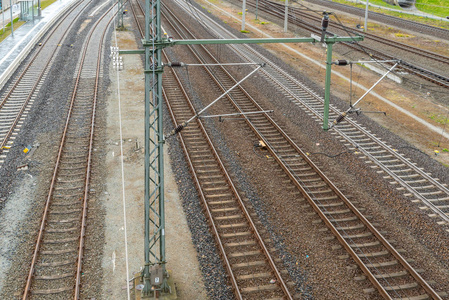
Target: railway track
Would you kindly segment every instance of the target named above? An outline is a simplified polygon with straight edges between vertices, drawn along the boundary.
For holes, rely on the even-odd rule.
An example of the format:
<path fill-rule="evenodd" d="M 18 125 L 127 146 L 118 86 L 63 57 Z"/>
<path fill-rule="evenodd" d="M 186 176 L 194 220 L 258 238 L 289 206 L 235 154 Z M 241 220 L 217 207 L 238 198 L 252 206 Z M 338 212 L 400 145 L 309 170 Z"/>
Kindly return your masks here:
<path fill-rule="evenodd" d="M 380 294 L 385 298 L 390 299 L 395 298 L 440 299 L 440 297 L 409 263 L 402 256 L 374 227 L 352 203 L 337 188 L 293 141 L 284 130 L 277 125 L 276 121 L 266 113 L 254 115 L 245 115 L 244 113 L 264 110 L 241 86 L 227 94 L 227 98 L 234 108 L 234 112 L 242 113 L 246 123 L 259 140 L 263 141 L 272 156 L 287 175 L 292 183 L 309 203 L 359 266 Z M 203 67 L 216 87 L 224 92 L 237 83 L 236 79 L 222 66 L 211 71 L 208 67 Z M 172 34 L 177 38 L 195 39 L 194 35 L 171 13 L 169 18 L 163 13 L 164 17 L 177 34 Z M 217 59 L 204 47 L 188 48 L 198 63 L 220 63 Z M 206 143 L 204 139 L 195 137 L 191 151 L 201 151 Z M 189 118 L 192 113 L 183 118 Z M 196 144 L 200 145 L 197 149 Z"/>
<path fill-rule="evenodd" d="M 179 135 L 180 141 L 190 169 L 213 235 L 217 244 L 236 297 L 238 299 L 294 299 L 281 273 L 287 273 L 279 270 L 275 262 L 280 260 L 274 258 L 271 253 L 276 252 L 274 248 L 269 249 L 249 211 L 247 202 L 241 197 L 214 146 L 201 120 L 197 120 Z M 172 70 L 164 73 L 163 95 L 175 126 L 183 123 L 192 115 L 197 113 L 176 72 Z M 136 0 L 132 4 L 132 11 L 137 13 L 135 19 L 138 23 L 144 10 Z M 164 54 L 165 62 L 169 59 Z M 140 31 L 142 38 L 144 32 Z"/>
<path fill-rule="evenodd" d="M 137 0 L 131 0 L 130 5 L 136 25 L 142 39 L 145 35 L 144 29 L 145 21 L 145 12 L 142 6 L 141 1 Z"/>
<path fill-rule="evenodd" d="M 388 145 L 354 120 L 347 116 L 341 123 L 332 129 L 340 139 L 344 143 L 353 151 L 357 150 L 365 157 L 367 163 L 372 163 L 375 170 L 384 175 L 384 179 L 401 190 L 408 199 L 418 205 L 420 209 L 426 211 L 428 215 L 438 223 L 445 227 L 445 230 L 449 230 L 449 189 L 436 178 L 434 178 L 411 160 L 400 153 L 398 149 Z M 263 61 L 268 64 L 262 70 L 260 74 L 266 78 L 268 83 L 305 111 L 319 122 L 322 122 L 324 99 L 302 82 L 289 74 L 266 57 L 251 47 L 244 45 L 231 45 L 232 49 L 247 62 L 258 62 Z M 202 14 L 203 19 L 211 22 L 217 36 L 221 38 L 237 38 L 236 36 L 221 27 L 206 15 Z M 334 120 L 343 112 L 331 105 L 329 120 Z"/>
<path fill-rule="evenodd" d="M 293 299 L 288 287 L 275 263 L 275 259 L 270 252 L 275 252 L 275 249 L 269 249 L 248 210 L 247 205 L 240 195 L 219 156 L 200 119 L 194 124 L 190 125 L 181 133 L 179 138 L 200 197 L 201 202 L 220 253 L 237 299 Z M 183 123 L 196 112 L 191 102 L 183 88 L 175 71 L 164 72 L 164 84 L 163 93 L 171 116 L 176 126 Z"/>
<path fill-rule="evenodd" d="M 377 42 L 393 48 L 408 52 L 422 59 L 423 57 L 434 62 L 449 66 L 449 57 L 432 52 L 417 48 L 372 34 L 364 32 L 365 39 Z M 307 30 L 315 34 L 321 34 L 321 16 L 314 14 L 307 13 L 292 6 L 289 10 L 289 23 Z M 449 77 L 436 73 L 425 68 L 409 62 L 402 60 L 398 67 L 408 73 L 416 75 L 426 80 L 447 88 L 449 88 Z M 390 55 L 364 44 L 363 47 L 357 44 L 344 42 L 344 45 L 356 51 L 364 53 L 377 60 L 393 60 L 402 58 Z M 263 11 L 268 14 L 283 21 L 285 15 L 285 7 L 283 4 L 264 0 L 258 1 L 259 10 Z M 351 34 L 355 35 L 360 33 L 353 30 L 331 22 L 328 29 L 333 29 L 344 35 Z M 249 1 L 247 4 L 255 9 L 256 3 Z M 334 34 L 328 30 L 329 36 Z"/>
<path fill-rule="evenodd" d="M 379 22 L 414 31 L 444 39 L 449 40 L 449 30 L 416 22 L 395 17 L 383 14 L 370 11 L 369 14 L 369 18 Z M 347 12 L 360 17 L 364 17 L 365 9 L 360 8 L 347 5 L 332 1 L 324 0 L 306 0 L 308 2 L 338 10 L 340 11 Z"/>
<path fill-rule="evenodd" d="M 47 198 L 25 287 L 23 292 L 22 299 L 48 298 L 55 299 L 79 299 L 81 291 L 81 281 L 87 213 L 95 127 L 95 119 L 105 33 L 114 15 L 112 6 L 93 25 L 86 38 L 74 78 L 74 86 L 64 127 Z"/>
<path fill-rule="evenodd" d="M 31 107 L 40 89 L 48 74 L 54 59 L 59 51 L 61 45 L 74 23 L 83 11 L 92 1 L 80 1 L 65 13 L 40 44 L 40 47 L 36 49 L 33 55 L 22 64 L 24 66 L 17 74 L 10 85 L 6 88 L 0 102 L 0 169 L 10 149 L 14 144 L 14 140 L 13 135 L 19 131 L 22 123 L 24 122 Z"/>

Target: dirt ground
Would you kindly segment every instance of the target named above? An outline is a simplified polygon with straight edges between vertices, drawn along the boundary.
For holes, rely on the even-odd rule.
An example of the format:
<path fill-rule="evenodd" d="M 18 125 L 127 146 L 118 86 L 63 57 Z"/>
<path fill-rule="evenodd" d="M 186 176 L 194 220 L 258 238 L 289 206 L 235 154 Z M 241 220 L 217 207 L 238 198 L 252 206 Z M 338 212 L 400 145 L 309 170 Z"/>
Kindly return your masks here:
<path fill-rule="evenodd" d="M 105 218 L 106 241 L 104 247 L 103 267 L 105 272 L 103 295 L 105 299 L 126 299 L 126 256 L 124 239 L 125 235 L 124 205 L 126 209 L 126 218 L 129 271 L 130 278 L 139 271 L 144 264 L 144 245 L 143 241 L 144 233 L 144 208 L 143 204 L 144 186 L 144 155 L 143 151 L 144 137 L 144 79 L 142 62 L 139 56 L 135 55 L 123 55 L 124 67 L 119 73 L 110 65 L 111 83 L 107 111 L 107 151 L 106 190 L 100 200 L 106 203 L 107 210 Z M 172 271 L 172 277 L 176 285 L 179 299 L 207 299 L 194 247 L 182 208 L 176 183 L 171 170 L 169 156 L 165 148 L 166 202 L 166 241 L 167 269 Z M 117 43 L 120 49 L 136 49 L 135 39 L 131 31 L 117 32 Z M 123 151 L 120 144 L 120 119 L 121 117 Z M 123 157 L 124 191 L 122 184 L 122 159 Z M 118 93 L 118 81 L 121 85 Z"/>

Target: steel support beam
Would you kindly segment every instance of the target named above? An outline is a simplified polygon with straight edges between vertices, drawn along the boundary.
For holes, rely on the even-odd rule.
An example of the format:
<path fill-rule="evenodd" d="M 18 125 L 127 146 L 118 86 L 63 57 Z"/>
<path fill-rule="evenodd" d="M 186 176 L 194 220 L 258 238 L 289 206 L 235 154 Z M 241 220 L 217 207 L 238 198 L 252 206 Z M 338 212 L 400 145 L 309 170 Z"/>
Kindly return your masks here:
<path fill-rule="evenodd" d="M 323 128 L 326 132 L 329 128 L 328 121 L 329 113 L 330 93 L 331 77 L 332 55 L 332 53 L 333 43 L 327 43 L 327 50 L 326 48 L 327 54 L 326 67 L 325 88 L 324 110 L 323 117 Z"/>
<path fill-rule="evenodd" d="M 164 137 L 163 133 L 162 80 L 163 67 L 162 62 L 162 48 L 178 45 L 211 44 L 298 43 L 314 43 L 320 41 L 320 37 L 298 38 L 271 38 L 249 39 L 210 39 L 188 40 L 174 40 L 170 38 L 163 38 L 161 23 L 161 0 L 146 0 L 145 9 L 145 37 L 142 41 L 144 49 L 130 50 L 120 50 L 119 54 L 145 54 L 145 156 L 145 170 L 144 223 L 145 229 L 144 252 L 145 264 L 141 274 L 144 284 L 142 292 L 143 297 L 157 297 L 157 291 L 168 292 L 165 249 L 165 223 L 164 200 L 164 162 L 163 153 Z M 353 37 L 325 37 L 322 42 L 328 45 L 328 59 L 329 63 L 327 67 L 326 84 L 330 86 L 330 66 L 332 55 L 332 45 L 337 42 L 350 42 L 363 40 L 363 35 Z M 329 96 L 330 88 L 327 93 Z"/>
<path fill-rule="evenodd" d="M 118 0 L 118 21 L 117 28 L 119 29 L 123 29 L 124 27 L 123 19 L 124 9 L 124 5 L 123 0 Z"/>
<path fill-rule="evenodd" d="M 145 107 L 145 191 L 144 199 L 145 229 L 145 264 L 142 274 L 144 285 L 141 296 L 148 297 L 159 291 L 168 291 L 165 265 L 166 261 L 165 254 L 165 224 L 164 201 L 164 174 L 163 141 L 162 74 L 162 48 L 161 9 L 160 0 L 146 0 L 145 13 Z M 154 267 L 161 269 L 162 278 L 156 276 L 150 272 L 150 268 L 155 271 Z"/>

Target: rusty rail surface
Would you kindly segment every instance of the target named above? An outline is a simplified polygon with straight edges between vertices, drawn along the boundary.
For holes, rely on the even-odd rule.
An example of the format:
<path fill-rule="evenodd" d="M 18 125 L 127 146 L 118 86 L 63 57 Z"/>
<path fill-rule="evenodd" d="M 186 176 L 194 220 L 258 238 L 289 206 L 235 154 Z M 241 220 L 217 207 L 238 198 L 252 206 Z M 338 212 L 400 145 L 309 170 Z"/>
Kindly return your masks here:
<path fill-rule="evenodd" d="M 374 227 L 307 156 L 288 136 L 268 114 L 255 117 L 244 116 L 245 120 L 256 136 L 266 144 L 269 151 L 302 194 L 335 235 L 354 260 L 360 267 L 382 296 L 388 299 L 398 296 L 406 297 L 418 295 L 425 296 L 423 292 L 434 299 L 441 299 L 440 297 L 407 261 L 399 253 Z M 263 111 L 262 107 L 240 86 L 236 91 L 231 92 L 227 97 L 237 112 L 244 113 L 250 111 Z M 212 74 L 205 66 L 205 71 L 223 92 L 237 82 L 225 68 L 221 67 L 221 73 L 216 68 Z M 384 273 L 379 270 L 384 264 L 371 261 L 379 256 L 390 256 L 399 262 L 398 269 L 407 271 L 391 273 Z M 193 55 L 197 58 L 199 63 L 220 63 L 205 47 L 198 47 L 196 51 L 190 47 Z M 294 150 L 295 155 L 286 155 L 285 144 L 278 148 L 281 143 L 272 137 L 268 137 L 264 132 L 284 138 L 283 142 L 287 142 L 289 149 Z M 356 226 L 344 225 L 347 218 L 335 218 L 331 215 L 343 212 L 351 218 L 360 224 Z M 415 283 L 396 285 L 390 283 L 396 274 L 401 274 L 401 278 Z M 375 243 L 381 251 L 365 253 L 359 249 L 368 246 Z M 356 238 L 373 236 L 375 241 L 366 242 L 362 245 L 354 242 Z M 356 235 L 350 235 L 346 231 L 363 228 L 363 232 Z M 312 185 L 303 177 L 307 175 L 314 178 L 315 183 Z M 337 210 L 330 210 L 334 207 L 344 206 L 341 212 Z M 313 174 L 300 174 L 309 169 Z M 189 38 L 195 38 L 190 32 Z M 311 189 L 319 188 L 311 193 Z M 183 28 L 184 33 L 189 31 Z M 239 107 L 245 107 L 244 111 Z M 176 19 L 172 14 L 171 18 Z M 182 23 L 177 19 L 178 24 Z M 382 279 L 382 284 L 378 281 Z"/>
<path fill-rule="evenodd" d="M 48 217 L 51 211 L 51 206 L 60 169 L 65 154 L 66 146 L 66 142 L 69 132 L 69 126 L 72 120 L 72 116 L 78 95 L 85 87 L 80 84 L 85 58 L 92 53 L 88 53 L 88 46 L 92 40 L 92 36 L 102 20 L 106 18 L 115 5 L 105 12 L 97 21 L 93 26 L 86 40 L 83 50 L 68 110 L 67 116 L 60 143 L 48 194 L 45 205 L 35 248 L 22 298 L 24 300 L 29 298 L 31 293 L 36 292 L 32 287 L 33 282 L 42 244 L 44 240 Z M 81 274 L 84 246 L 85 232 L 87 213 L 88 198 L 91 167 L 93 142 L 94 138 L 96 108 L 98 92 L 100 70 L 101 64 L 101 56 L 103 49 L 103 41 L 107 30 L 115 14 L 114 13 L 104 26 L 99 45 L 97 56 L 96 72 L 91 100 L 92 104 L 92 111 L 90 115 L 90 126 L 87 146 L 87 156 L 82 169 L 85 169 L 84 174 L 83 196 L 81 200 L 82 204 L 81 214 L 79 215 L 80 221 L 78 251 L 76 262 L 73 262 L 76 266 L 75 274 L 63 274 L 62 276 L 74 278 L 73 288 L 48 289 L 39 291 L 40 294 L 53 294 L 73 290 L 73 299 L 79 299 Z M 41 280 L 53 280 L 57 277 L 44 276 Z M 57 253 L 58 251 L 51 251 L 46 250 L 47 253 Z M 80 128 L 75 128 L 76 131 Z"/>

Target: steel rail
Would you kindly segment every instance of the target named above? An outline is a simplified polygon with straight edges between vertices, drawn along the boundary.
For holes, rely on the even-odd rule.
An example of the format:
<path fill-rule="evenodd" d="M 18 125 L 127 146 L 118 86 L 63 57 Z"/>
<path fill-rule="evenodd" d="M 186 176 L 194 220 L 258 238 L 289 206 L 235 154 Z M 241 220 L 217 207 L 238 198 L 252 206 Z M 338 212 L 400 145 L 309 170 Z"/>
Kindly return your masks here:
<path fill-rule="evenodd" d="M 213 152 L 216 159 L 219 164 L 222 171 L 226 178 L 226 180 L 230 186 L 233 193 L 236 198 L 249 225 L 271 268 L 274 273 L 277 280 L 277 283 L 281 288 L 288 299 L 293 299 L 271 256 L 247 210 L 231 178 L 210 139 L 201 121 L 197 119 L 197 123 L 200 127 L 206 140 Z M 235 295 L 239 299 L 243 299 L 236 279 L 218 231 L 204 193 L 201 186 L 192 161 L 189 154 L 181 133 L 179 137 L 182 146 L 194 180 L 202 202 L 216 241 L 224 262 L 227 271 L 230 277 L 231 283 L 234 288 Z M 190 100 L 175 71 L 172 71 L 184 96 L 187 100 L 188 104 L 194 114 L 195 110 Z M 170 105 L 170 101 L 167 96 L 164 87 L 163 87 L 162 91 L 175 127 L 179 125 L 172 109 Z M 139 25 L 138 19 L 134 13 L 135 20 Z M 162 51 L 167 60 L 168 60 L 165 51 Z M 143 33 L 140 29 L 139 31 L 143 38 Z M 138 1 L 139 8 L 142 10 L 139 2 Z M 138 27 L 141 28 L 140 24 Z"/>
<path fill-rule="evenodd" d="M 414 54 L 428 58 L 442 63 L 449 64 L 449 57 L 423 49 L 419 49 L 415 47 L 399 42 L 390 40 L 380 36 L 366 32 L 362 32 L 366 39 L 371 39 L 395 48 L 408 51 Z M 259 7 L 267 6 L 268 8 L 265 12 L 278 17 L 283 18 L 285 17 L 283 10 L 286 5 L 279 3 L 266 0 L 259 0 Z M 317 24 L 321 24 L 321 17 L 316 15 L 310 14 L 303 11 L 296 7 L 289 7 L 289 11 L 298 15 L 301 17 L 317 22 Z M 304 28 L 308 28 L 316 33 L 321 33 L 321 28 L 310 24 L 299 19 L 294 15 L 289 15 L 289 20 L 293 21 L 292 23 L 300 26 Z M 341 24 L 330 23 L 328 28 L 333 28 L 345 31 L 347 33 L 354 34 L 359 34 L 359 32 L 355 31 L 351 28 L 347 28 Z M 249 5 L 255 6 L 254 2 L 249 2 Z M 276 8 L 276 12 L 270 9 L 271 8 Z"/>
<path fill-rule="evenodd" d="M 440 35 L 433 35 L 439 38 L 449 39 L 449 30 L 442 28 L 429 25 L 421 23 L 403 19 L 381 13 L 370 11 L 370 19 L 395 26 L 400 26 L 403 28 L 414 28 L 414 30 L 425 34 L 432 35 L 437 32 Z M 365 13 L 365 8 L 354 7 L 333 1 L 321 0 L 307 0 L 307 2 L 313 3 L 319 5 L 338 10 L 350 13 L 358 16 L 363 17 Z"/>
<path fill-rule="evenodd" d="M 83 51 L 69 106 L 65 124 L 62 134 L 54 169 L 44 209 L 40 227 L 33 256 L 24 291 L 22 298 L 24 300 L 28 299 L 35 268 L 39 253 L 48 216 L 51 199 L 53 195 L 54 188 L 58 173 L 62 155 L 65 143 L 74 105 L 83 68 L 84 61 L 87 55 L 87 47 L 90 42 L 87 42 Z M 86 180 L 84 189 L 83 212 L 81 217 L 82 221 L 80 240 L 78 252 L 77 270 L 76 274 L 75 291 L 74 299 L 78 300 L 79 296 L 80 274 L 83 251 L 85 226 L 86 226 L 85 221 L 87 214 L 87 207 L 88 185 Z M 90 148 L 89 153 L 86 169 L 86 173 L 90 174 L 91 154 L 92 149 Z M 109 12 L 116 5 L 114 5 L 95 23 L 94 28 L 96 28 L 100 22 Z M 89 143 L 89 147 L 93 146 L 93 131 L 94 125 L 91 126 L 91 134 Z M 94 108 L 92 118 L 92 124 L 94 124 L 95 114 L 94 116 L 95 110 Z M 88 40 L 90 40 L 94 30 L 91 30 Z M 95 85 L 95 101 L 98 90 Z M 97 72 L 96 85 L 98 84 L 98 74 Z M 101 62 L 101 56 L 97 58 Z M 102 43 L 100 43 L 100 48 L 102 48 Z M 97 71 L 99 71 L 99 66 L 97 66 Z M 108 26 L 106 26 L 105 31 L 107 30 Z M 108 24 L 111 22 L 112 18 Z"/>
<path fill-rule="evenodd" d="M 48 57 L 47 61 L 39 74 L 36 79 L 28 95 L 24 101 L 22 105 L 4 138 L 0 144 L 0 153 L 2 152 L 4 147 L 7 143 L 10 137 L 14 131 L 16 127 L 28 105 L 30 100 L 34 94 L 34 93 L 41 82 L 40 82 L 47 70 L 52 60 L 54 55 L 59 49 L 58 47 L 55 47 L 52 53 Z M 17 88 L 22 79 L 27 73 L 32 66 L 33 63 L 44 48 L 45 45 L 62 23 L 69 14 L 79 6 L 83 2 L 79 2 L 69 10 L 65 14 L 58 22 L 53 28 L 51 34 L 47 35 L 41 46 L 34 54 L 11 88 L 3 99 L 0 104 L 0 110 L 4 106 L 11 95 Z M 81 14 L 82 9 L 75 17 L 69 25 L 64 33 L 59 40 L 58 44 L 65 38 L 69 30 L 75 21 L 77 17 Z M 86 3 L 85 7 L 90 4 L 92 0 Z"/>
<path fill-rule="evenodd" d="M 282 135 L 288 142 L 315 171 L 320 177 L 351 210 L 362 222 L 390 252 L 427 292 L 435 299 L 442 299 L 416 271 L 413 267 L 410 266 L 407 262 L 391 245 L 380 233 L 360 212 L 328 178 L 288 136 L 268 114 L 263 114 L 269 121 Z M 373 274 L 369 270 L 367 266 L 354 251 L 335 227 L 313 200 L 309 193 L 304 188 L 287 166 L 278 155 L 274 148 L 273 149 L 268 140 L 263 136 L 251 122 L 247 116 L 244 116 L 245 120 L 257 137 L 265 143 L 271 154 L 281 166 L 304 196 L 342 244 L 376 288 L 378 289 L 380 294 L 389 299 L 391 298 L 386 291 Z M 258 110 L 264 110 L 242 87 L 241 89 L 245 94 L 254 104 Z M 238 112 L 243 113 L 238 105 L 233 105 Z"/>
<path fill-rule="evenodd" d="M 306 92 L 310 96 L 317 101 L 323 103 L 323 99 L 316 93 L 272 62 L 264 56 L 250 47 L 245 46 L 245 49 L 267 63 L 267 67 L 262 69 L 262 73 L 283 91 L 290 95 L 294 99 L 300 103 L 322 121 L 322 114 L 315 108 L 311 106 L 305 101 L 304 101 L 290 89 L 274 77 L 268 70 L 270 66 L 277 72 L 292 84 Z M 371 139 L 374 142 L 386 150 L 392 155 L 432 184 L 447 195 L 449 195 L 449 189 L 443 185 L 409 161 L 388 146 L 350 118 L 348 117 L 344 120 L 349 123 L 354 128 Z M 427 200 L 428 199 L 402 179 L 396 176 L 393 177 L 409 191 L 419 199 L 426 199 L 422 201 L 429 206 L 434 212 L 441 216 L 443 212 L 432 203 Z M 334 127 L 339 134 L 354 146 L 362 149 L 363 147 L 358 145 L 358 143 L 341 131 L 338 127 Z M 247 53 L 233 45 L 232 48 L 248 61 L 253 62 L 255 58 L 250 58 Z M 330 110 L 337 116 L 341 114 L 341 111 L 330 105 Z M 388 171 L 388 167 L 377 159 L 372 161 Z M 443 216 L 442 219 L 446 222 L 448 216 Z"/>
<path fill-rule="evenodd" d="M 93 100 L 92 117 L 90 131 L 87 163 L 85 184 L 81 225 L 81 229 L 79 245 L 79 250 L 76 275 L 74 300 L 78 300 L 80 296 L 81 274 L 83 260 L 85 237 L 86 221 L 87 217 L 88 195 L 89 191 L 92 160 L 92 152 L 93 148 L 96 116 L 96 111 L 98 94 L 100 70 L 101 66 L 103 47 L 106 33 L 111 23 L 118 12 L 118 9 L 111 17 L 106 25 L 99 43 L 98 56 L 96 71 L 95 83 L 93 95 Z M 106 16 L 117 4 L 113 4 L 103 15 L 97 22 L 96 27 Z M 94 27 L 89 37 L 89 41 L 90 41 L 95 28 Z M 87 44 L 84 52 L 87 53 Z M 81 75 L 80 71 L 79 75 Z"/>
<path fill-rule="evenodd" d="M 61 17 L 56 24 L 52 28 L 52 32 L 49 34 L 47 34 L 44 40 L 38 49 L 33 55 L 29 62 L 27 64 L 24 69 L 16 80 L 16 81 L 4 98 L 0 101 L 0 109 L 2 108 L 11 94 L 17 86 L 23 77 L 30 68 L 37 57 L 44 48 L 44 47 L 47 42 L 59 27 L 66 17 L 83 2 L 78 2 L 66 12 L 64 17 Z M 59 41 L 60 43 L 64 39 L 70 27 L 74 21 L 72 22 L 63 35 Z M 56 52 L 58 48 L 55 48 L 52 55 Z M 92 0 L 86 4 L 86 6 L 92 2 Z M 50 61 L 52 57 L 51 55 L 49 61 Z M 49 64 L 47 62 L 46 66 Z"/>
<path fill-rule="evenodd" d="M 340 129 L 337 126 L 333 128 L 343 137 L 355 147 L 361 151 L 401 185 L 421 200 L 434 212 L 442 219 L 449 224 L 449 216 L 436 206 L 420 193 L 398 176 L 366 150 Z M 449 196 L 449 189 L 433 178 L 414 164 L 383 143 L 383 142 L 350 118 L 346 118 L 345 121 L 360 132 L 367 136 L 368 138 L 390 154 L 424 178 L 440 190 Z M 267 71 L 263 70 L 264 74 L 268 77 L 283 90 L 299 101 L 298 97 L 283 85 Z M 302 104 L 309 110 L 314 113 L 316 117 L 322 120 L 322 114 L 312 107 L 304 103 Z M 308 92 L 310 96 L 321 102 L 324 100 L 308 89 L 304 88 L 304 90 Z M 272 67 L 276 69 L 287 77 L 292 77 L 273 64 Z M 342 114 L 339 110 L 331 106 L 330 110 L 337 115 Z M 295 79 L 291 78 L 289 79 L 293 80 Z"/>
<path fill-rule="evenodd" d="M 293 299 L 276 265 L 267 248 L 244 203 L 231 178 L 210 139 L 201 121 L 199 119 L 197 122 L 201 128 L 206 139 L 211 148 L 230 187 L 239 204 L 252 232 L 255 236 L 258 243 L 261 248 L 264 255 L 276 277 L 277 281 L 285 295 L 289 299 Z M 202 190 L 195 172 L 194 171 L 193 165 L 190 166 L 195 179 L 196 184 L 201 196 L 203 204 L 206 208 L 206 212 L 211 223 L 214 224 L 213 219 L 209 209 Z M 220 251 L 225 259 L 226 268 L 230 274 L 233 274 L 223 246 L 219 236 L 215 225 L 212 224 L 215 237 L 218 242 Z M 193 114 L 195 114 L 195 110 L 177 75 L 175 71 L 173 70 L 180 87 L 188 102 Z M 236 290 L 238 290 L 238 286 L 233 275 L 231 277 L 231 281 Z M 178 124 L 173 114 L 172 117 L 176 128 Z M 166 96 L 167 107 L 169 103 L 169 99 Z M 191 159 L 187 157 L 189 164 L 191 164 Z M 168 8 L 164 6 L 166 10 L 172 14 Z M 173 28 L 175 26 L 166 18 L 168 22 L 170 22 Z M 242 300 L 241 295 L 236 295 Z M 188 156 L 187 152 L 185 149 L 186 156 Z M 171 113 L 173 109 L 169 108 Z M 182 142 L 184 148 L 185 147 L 184 142 Z M 165 97 L 165 90 L 164 95 Z M 182 140 L 182 133 L 181 138 Z"/>
<path fill-rule="evenodd" d="M 320 177 L 332 190 L 348 207 L 376 237 L 382 244 L 400 263 L 417 282 L 423 287 L 425 291 L 435 299 L 441 299 L 440 297 L 416 271 L 405 260 L 359 211 L 324 174 L 287 135 L 275 122 L 270 116 L 264 114 L 267 119 L 276 129 L 301 156 L 315 171 Z M 277 154 L 277 152 L 270 146 L 269 142 L 257 129 L 251 122 L 248 117 L 244 115 L 245 120 L 256 135 L 270 147 L 270 152 L 293 181 L 304 196 L 325 222 L 326 224 L 342 243 L 373 284 L 385 298 L 391 298 L 382 285 L 378 281 L 374 275 L 369 270 L 367 266 L 354 251 L 313 200 L 288 167 Z M 264 109 L 257 104 L 241 86 L 240 89 L 254 105 L 258 111 Z M 233 101 L 231 97 L 228 98 L 239 113 L 244 113 L 237 104 Z M 221 84 L 214 79 L 219 87 L 224 91 L 225 89 Z M 208 53 L 217 64 L 219 62 L 209 53 Z M 223 66 L 221 69 L 230 76 Z M 230 77 L 233 82 L 237 82 L 234 78 Z M 208 72 L 213 79 L 215 77 L 209 72 Z M 205 52 L 209 51 L 203 47 Z"/>
<path fill-rule="evenodd" d="M 131 9 L 135 20 L 140 34 L 142 38 L 146 35 L 145 34 L 141 24 L 140 23 L 137 17 L 137 15 L 138 15 L 135 9 L 135 5 L 132 3 L 137 3 L 137 7 L 138 6 L 141 13 L 138 14 L 145 17 L 145 13 L 143 9 L 139 0 L 131 0 L 130 3 Z"/>
<path fill-rule="evenodd" d="M 425 197 L 402 179 L 391 171 L 391 170 L 367 151 L 363 146 L 361 146 L 336 126 L 334 129 L 351 144 L 362 152 L 406 189 L 424 202 L 433 211 L 449 224 L 449 216 L 438 208 Z M 350 118 L 348 117 L 344 119 L 354 128 L 368 137 L 368 138 L 390 154 L 424 178 L 440 190 L 449 196 L 449 189 L 422 170 L 417 166 L 409 161 L 385 144 L 378 138 L 365 129 Z M 280 88 L 294 98 L 300 100 L 299 98 L 281 83 L 271 74 L 265 70 L 262 70 L 267 77 Z M 303 105 L 318 118 L 322 121 L 322 114 L 314 108 L 303 102 Z M 304 86 L 301 87 L 312 97 L 318 101 L 323 102 L 321 98 L 309 89 Z M 280 68 L 273 64 L 270 65 L 292 81 L 296 81 L 295 79 L 286 73 Z M 337 115 L 341 115 L 341 111 L 331 106 L 329 110 Z M 251 58 L 245 57 L 249 60 Z"/>
<path fill-rule="evenodd" d="M 426 80 L 447 88 L 449 88 L 449 78 L 404 61 L 402 61 L 400 65 L 401 68 Z M 386 40 L 381 42 L 387 44 L 390 46 L 398 48 L 433 60 L 447 64 L 449 63 L 449 58 L 432 52 L 420 49 L 414 51 L 414 47 L 384 39 Z M 309 24 L 298 19 L 293 16 L 289 15 L 292 24 L 306 29 L 317 34 L 321 34 L 321 28 Z M 378 60 L 391 59 L 395 59 L 395 57 L 381 52 L 365 45 L 364 47 L 370 51 L 369 55 L 373 58 Z M 278 18 L 284 18 L 284 14 L 281 10 L 275 11 L 268 9 L 265 12 Z M 348 47 L 359 52 L 362 51 L 360 46 L 345 42 L 343 44 Z M 368 39 L 369 38 L 377 37 L 378 40 L 383 38 L 378 37 L 373 34 L 367 34 Z M 275 7 L 280 10 L 281 4 L 277 5 L 273 4 L 268 7 Z M 255 4 L 249 2 L 249 5 L 255 6 Z M 264 6 L 259 4 L 262 10 Z M 329 25 L 341 29 L 335 25 Z"/>

